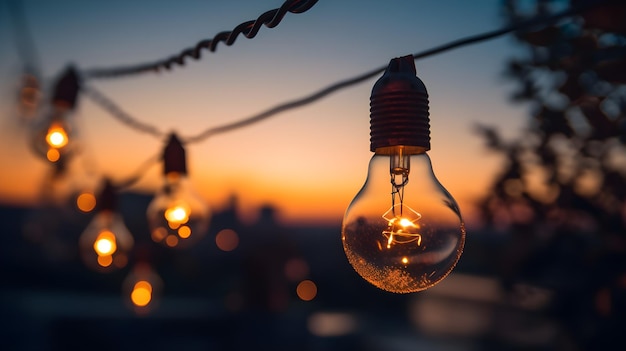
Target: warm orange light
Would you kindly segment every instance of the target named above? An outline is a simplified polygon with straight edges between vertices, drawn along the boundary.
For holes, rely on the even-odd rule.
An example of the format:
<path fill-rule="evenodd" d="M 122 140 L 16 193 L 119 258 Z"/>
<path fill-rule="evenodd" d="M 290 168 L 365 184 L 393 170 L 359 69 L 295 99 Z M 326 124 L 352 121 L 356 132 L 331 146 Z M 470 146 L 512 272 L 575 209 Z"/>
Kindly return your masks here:
<path fill-rule="evenodd" d="M 111 255 L 100 255 L 97 257 L 97 261 L 99 265 L 103 267 L 107 267 L 111 265 L 113 261 L 113 259 Z"/>
<path fill-rule="evenodd" d="M 416 227 L 412 221 L 406 218 L 401 218 L 400 220 L 400 224 L 401 226 L 406 228 L 407 227 Z"/>
<path fill-rule="evenodd" d="M 131 293 L 131 300 L 136 306 L 140 307 L 144 307 L 148 305 L 152 299 L 152 286 L 149 282 L 145 281 L 140 281 L 135 284 L 132 292 Z"/>
<path fill-rule="evenodd" d="M 53 148 L 61 148 L 67 145 L 68 141 L 68 137 L 66 132 L 63 127 L 57 124 L 53 124 L 48 130 L 48 132 L 46 136 L 46 140 L 49 146 Z"/>
<path fill-rule="evenodd" d="M 408 263 L 408 259 L 407 257 L 403 257 L 401 261 L 402 261 L 403 264 L 407 264 Z"/>
<path fill-rule="evenodd" d="M 190 227 L 186 226 L 181 226 L 178 230 L 178 234 L 180 238 L 184 239 L 189 238 L 191 234 L 191 230 Z"/>
<path fill-rule="evenodd" d="M 314 299 L 316 297 L 317 293 L 317 287 L 315 283 L 313 281 L 309 280 L 304 280 L 297 285 L 296 291 L 299 298 L 304 301 L 310 301 Z"/>
<path fill-rule="evenodd" d="M 111 231 L 105 230 L 99 234 L 94 243 L 93 247 L 95 251 L 99 256 L 103 256 L 112 255 L 117 249 L 115 236 Z"/>
<path fill-rule="evenodd" d="M 178 224 L 178 225 L 186 223 L 189 219 L 189 209 L 185 206 L 181 204 L 177 204 L 169 208 L 165 211 L 164 215 L 167 221 L 171 224 Z"/>
<path fill-rule="evenodd" d="M 95 208 L 96 204 L 96 200 L 95 195 L 91 193 L 86 192 L 79 195 L 76 200 L 77 207 L 82 211 L 85 212 L 89 212 L 93 210 Z"/>
<path fill-rule="evenodd" d="M 170 247 L 175 247 L 177 244 L 178 246 L 178 238 L 174 235 L 168 235 L 165 239 L 166 244 Z"/>
<path fill-rule="evenodd" d="M 60 154 L 58 150 L 54 148 L 50 148 L 47 152 L 46 155 L 47 159 L 51 162 L 55 162 L 59 160 L 60 158 Z"/>
<path fill-rule="evenodd" d="M 239 239 L 237 234 L 234 230 L 230 229 L 223 229 L 216 235 L 215 240 L 216 244 L 220 250 L 225 251 L 231 251 L 237 248 L 239 243 Z"/>
<path fill-rule="evenodd" d="M 152 231 L 152 235 L 151 236 L 154 242 L 161 242 L 167 235 L 167 231 L 166 229 L 162 227 L 158 227 Z"/>

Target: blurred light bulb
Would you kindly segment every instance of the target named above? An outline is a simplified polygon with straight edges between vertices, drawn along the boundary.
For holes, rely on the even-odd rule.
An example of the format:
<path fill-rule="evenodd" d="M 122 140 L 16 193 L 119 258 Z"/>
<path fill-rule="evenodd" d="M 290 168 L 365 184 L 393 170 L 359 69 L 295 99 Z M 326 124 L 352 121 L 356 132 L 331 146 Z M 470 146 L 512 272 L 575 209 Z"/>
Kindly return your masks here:
<path fill-rule="evenodd" d="M 20 118 L 25 121 L 31 121 L 34 117 L 39 107 L 41 95 L 40 84 L 37 75 L 30 70 L 26 70 L 22 76 L 21 83 L 19 89 L 17 100 Z"/>
<path fill-rule="evenodd" d="M 54 163 L 67 156 L 74 150 L 74 139 L 73 135 L 74 129 L 71 124 L 71 115 L 75 108 L 79 89 L 78 75 L 74 69 L 69 68 L 56 83 L 52 100 L 48 109 L 36 123 L 33 128 L 33 144 L 36 154 Z"/>
<path fill-rule="evenodd" d="M 44 158 L 53 163 L 58 161 L 62 157 L 70 154 L 73 148 L 73 140 L 72 135 L 73 129 L 69 122 L 69 118 L 70 110 L 62 104 L 56 104 L 51 107 L 51 112 L 38 121 L 34 129 L 34 149 L 36 154 Z"/>
<path fill-rule="evenodd" d="M 208 229 L 209 215 L 208 207 L 199 195 L 194 190 L 187 176 L 185 153 L 181 143 L 173 133 L 164 151 L 164 164 L 165 184 L 155 195 L 147 210 L 148 221 L 150 226 L 152 239 L 169 247 L 186 247 L 202 238 Z"/>
<path fill-rule="evenodd" d="M 110 271 L 124 267 L 128 261 L 128 255 L 134 243 L 133 237 L 126 227 L 120 215 L 115 212 L 115 193 L 111 184 L 107 181 L 99 197 L 98 212 L 82 234 L 79 240 L 83 260 L 88 267 L 100 271 Z"/>
<path fill-rule="evenodd" d="M 141 262 L 134 266 L 132 270 L 126 278 L 123 284 L 123 290 L 124 298 L 128 307 L 140 315 L 144 315 L 150 312 L 158 303 L 163 283 L 161 279 L 151 268 L 147 263 Z"/>
<path fill-rule="evenodd" d="M 371 101 L 371 150 L 375 152 L 370 161 L 367 178 L 364 185 L 348 207 L 342 223 L 342 239 L 344 250 L 350 263 L 359 275 L 372 284 L 384 290 L 397 293 L 408 293 L 424 290 L 436 284 L 449 274 L 460 258 L 465 243 L 465 228 L 456 202 L 435 177 L 429 157 L 426 153 L 430 146 L 427 92 L 425 86 L 415 75 L 415 69 L 412 56 L 392 60 L 384 75 L 373 87 Z"/>

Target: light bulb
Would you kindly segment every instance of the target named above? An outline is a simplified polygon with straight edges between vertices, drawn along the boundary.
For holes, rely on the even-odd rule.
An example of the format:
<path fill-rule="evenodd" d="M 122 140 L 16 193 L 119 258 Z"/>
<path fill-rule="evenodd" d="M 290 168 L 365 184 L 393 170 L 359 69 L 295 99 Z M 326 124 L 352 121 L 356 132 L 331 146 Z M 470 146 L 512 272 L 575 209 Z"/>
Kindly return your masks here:
<path fill-rule="evenodd" d="M 161 279 L 146 262 L 140 262 L 135 265 L 123 283 L 123 292 L 126 305 L 138 314 L 143 315 L 148 313 L 157 306 L 159 301 L 163 283 Z"/>
<path fill-rule="evenodd" d="M 132 236 L 125 225 L 122 218 L 115 210 L 115 192 L 110 182 L 106 181 L 104 187 L 97 200 L 98 206 L 98 212 L 90 223 L 83 232 L 79 240 L 82 258 L 87 266 L 98 271 L 106 272 L 118 269 L 127 265 L 129 252 L 132 248 L 134 241 Z"/>
<path fill-rule="evenodd" d="M 373 87 L 371 101 L 371 151 L 375 151 L 370 161 L 365 184 L 352 201 L 345 213 L 342 225 L 342 242 L 348 261 L 359 275 L 378 288 L 395 293 L 408 293 L 424 290 L 438 283 L 450 273 L 460 258 L 465 243 L 465 229 L 457 203 L 435 177 L 429 156 L 425 153 L 430 147 L 427 89 L 415 75 L 415 68 L 412 55 L 392 60 L 384 75 Z"/>
<path fill-rule="evenodd" d="M 203 200 L 195 191 L 187 175 L 185 153 L 181 143 L 176 136 L 172 134 L 163 154 L 165 183 L 163 187 L 156 193 L 154 198 L 148 207 L 147 214 L 152 239 L 169 247 L 186 247 L 196 242 L 203 237 L 208 229 L 209 217 L 208 207 Z"/>
<path fill-rule="evenodd" d="M 39 107 L 41 95 L 39 79 L 37 74 L 33 73 L 33 70 L 26 69 L 22 76 L 21 83 L 17 96 L 19 113 L 22 120 L 30 122 L 34 117 Z"/>
<path fill-rule="evenodd" d="M 68 107 L 62 104 L 55 104 L 51 107 L 51 111 L 40 120 L 39 120 L 34 128 L 33 135 L 34 149 L 37 155 L 51 162 L 56 163 L 62 158 L 70 154 L 73 148 L 73 129 L 70 122 L 70 111 Z"/>
<path fill-rule="evenodd" d="M 36 123 L 33 128 L 33 144 L 36 154 L 51 162 L 57 162 L 62 158 L 67 158 L 75 148 L 74 136 L 73 135 L 75 128 L 72 127 L 71 116 L 76 104 L 79 87 L 78 76 L 74 69 L 69 68 L 62 76 L 56 84 L 53 97 L 48 109 Z"/>

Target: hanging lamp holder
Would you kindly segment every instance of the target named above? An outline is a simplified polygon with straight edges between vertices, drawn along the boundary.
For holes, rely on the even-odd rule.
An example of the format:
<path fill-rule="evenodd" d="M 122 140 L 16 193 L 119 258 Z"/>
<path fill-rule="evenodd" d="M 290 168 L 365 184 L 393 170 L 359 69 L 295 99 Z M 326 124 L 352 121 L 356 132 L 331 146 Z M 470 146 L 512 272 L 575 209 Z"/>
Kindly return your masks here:
<path fill-rule="evenodd" d="M 392 59 L 382 77 L 377 81 L 373 87 L 370 99 L 370 150 L 374 152 L 384 150 L 389 147 L 406 146 L 410 154 L 430 150 L 430 134 L 428 94 L 425 85 L 416 75 L 416 70 L 413 56 L 410 55 Z"/>

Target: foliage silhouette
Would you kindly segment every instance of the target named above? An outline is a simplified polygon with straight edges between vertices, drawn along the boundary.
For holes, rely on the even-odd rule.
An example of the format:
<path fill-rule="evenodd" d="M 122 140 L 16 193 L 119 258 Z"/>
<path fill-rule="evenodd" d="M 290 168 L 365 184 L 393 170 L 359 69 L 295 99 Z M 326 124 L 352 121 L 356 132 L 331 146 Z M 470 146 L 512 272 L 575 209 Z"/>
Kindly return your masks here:
<path fill-rule="evenodd" d="M 500 277 L 510 293 L 521 283 L 549 289 L 553 296 L 543 309 L 547 318 L 557 322 L 559 332 L 552 349 L 607 349 L 626 349 L 626 337 L 621 329 L 625 325 L 626 271 L 626 23 L 626 2 L 605 1 L 578 16 L 549 25 L 515 33 L 516 39 L 527 48 L 527 56 L 510 60 L 505 75 L 518 82 L 517 90 L 512 94 L 512 101 L 530 105 L 530 120 L 522 136 L 514 141 L 505 141 L 494 127 L 481 125 L 476 128 L 486 141 L 488 149 L 504 156 L 506 160 L 488 195 L 479 203 L 486 227 L 506 232 L 510 236 L 506 246 L 496 259 Z M 514 23 L 530 16 L 543 15 L 557 11 L 564 6 L 576 6 L 585 1 L 554 2 L 539 0 L 525 2 L 510 0 L 505 2 L 504 11 L 507 20 Z"/>

